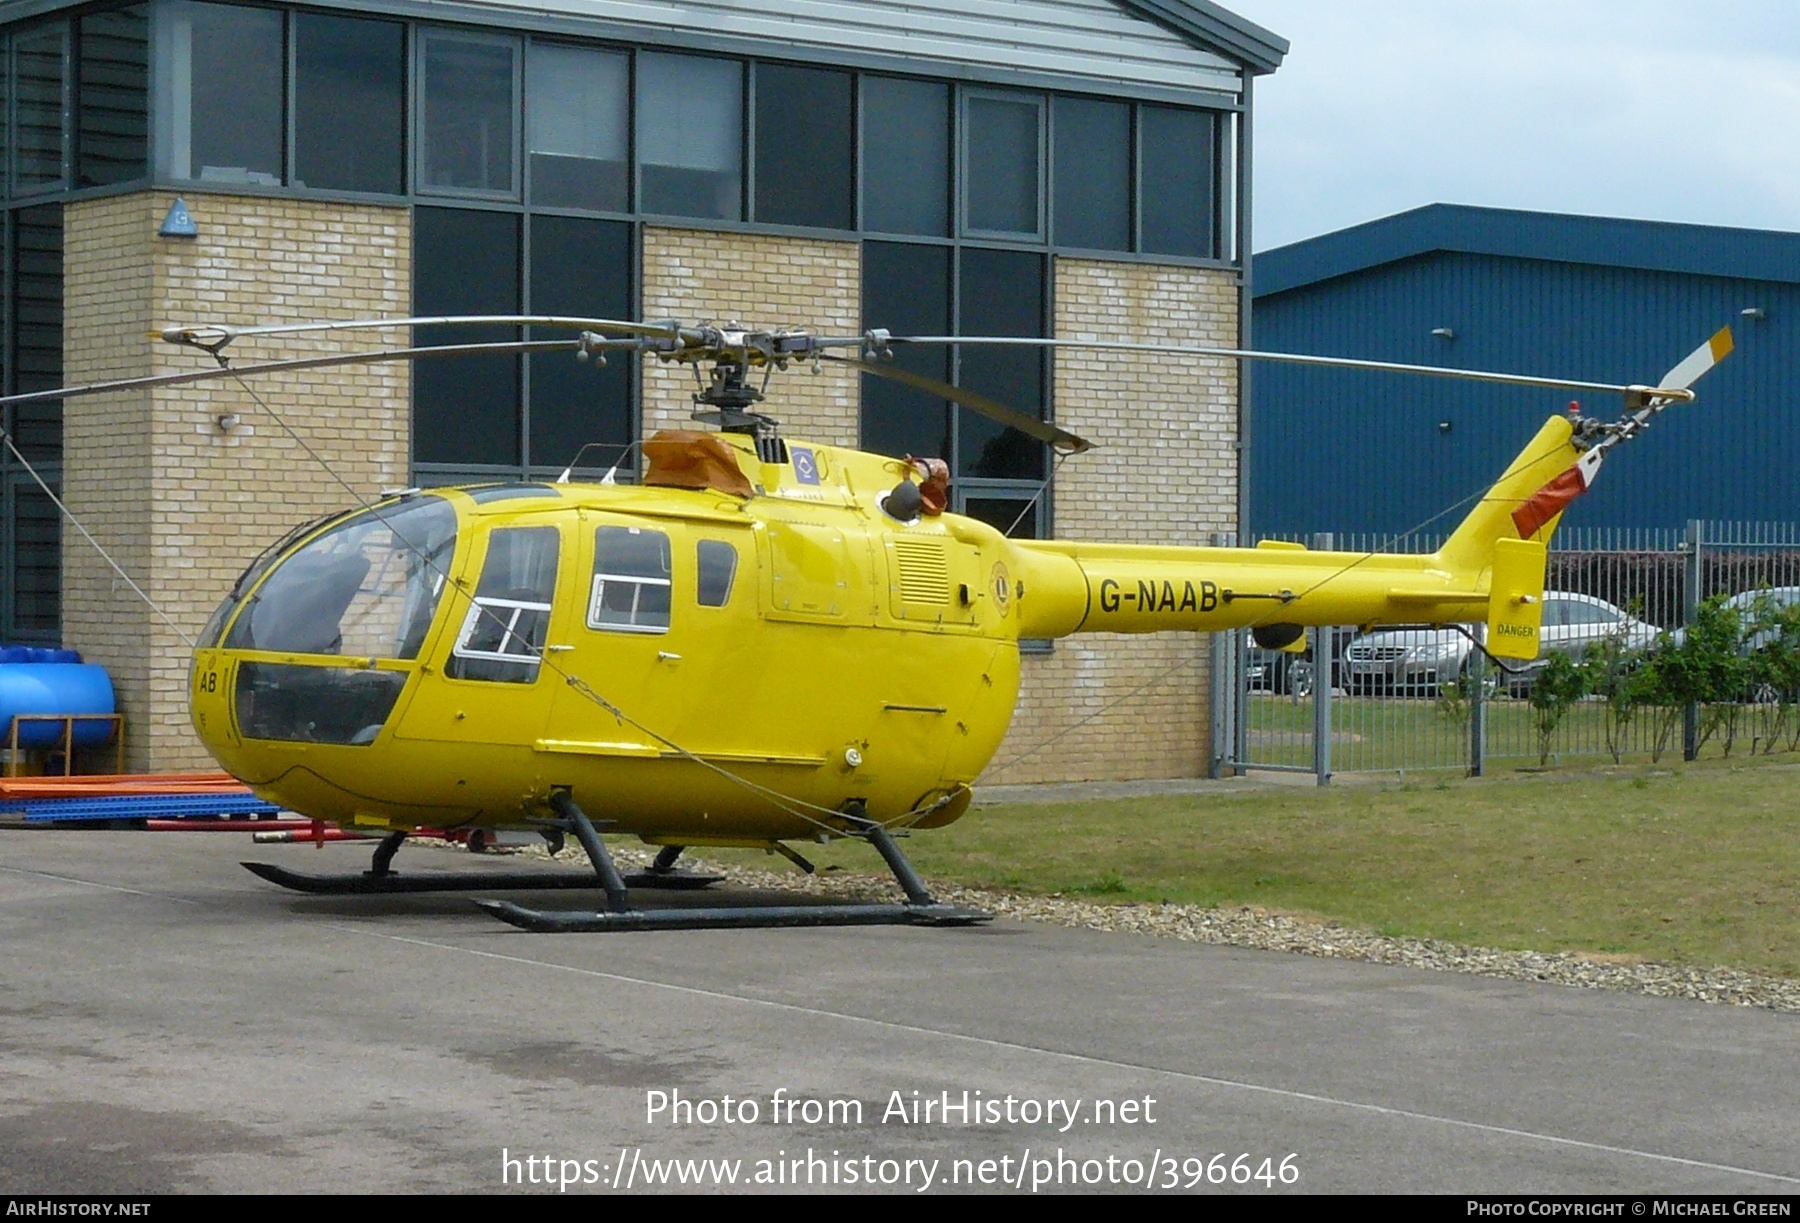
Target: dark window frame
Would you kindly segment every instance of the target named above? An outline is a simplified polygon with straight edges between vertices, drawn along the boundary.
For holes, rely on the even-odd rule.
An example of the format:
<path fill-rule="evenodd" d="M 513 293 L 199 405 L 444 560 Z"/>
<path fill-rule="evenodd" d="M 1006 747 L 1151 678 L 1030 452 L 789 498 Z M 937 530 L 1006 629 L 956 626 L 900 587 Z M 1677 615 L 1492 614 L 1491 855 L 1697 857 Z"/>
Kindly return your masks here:
<path fill-rule="evenodd" d="M 755 193 L 754 160 L 755 60 L 743 57 L 634 45 L 631 49 L 632 63 L 630 199 L 635 217 L 711 229 L 755 224 L 745 219 L 750 215 Z M 642 121 L 643 57 L 648 54 L 674 58 L 702 59 L 736 64 L 738 71 L 738 125 L 737 208 L 735 218 L 713 217 L 654 211 L 645 201 Z"/>
<path fill-rule="evenodd" d="M 753 222 L 786 226 L 826 232 L 855 232 L 860 221 L 862 169 L 862 74 L 850 69 L 801 63 L 790 61 L 757 59 L 750 64 L 749 107 L 747 111 L 748 135 L 745 150 L 747 185 L 745 214 Z M 785 220 L 762 216 L 766 202 L 761 198 L 762 149 L 759 145 L 763 76 L 769 70 L 799 74 L 808 73 L 844 77 L 847 84 L 847 105 L 843 118 L 848 122 L 845 177 L 839 184 L 845 192 L 846 213 L 843 226 L 809 220 Z"/>
<path fill-rule="evenodd" d="M 1051 94 L 1048 146 L 1049 163 L 1046 169 L 1046 237 L 1053 248 L 1066 251 L 1090 251 L 1103 258 L 1138 252 L 1140 231 L 1139 212 L 1141 194 L 1138 170 L 1138 143 L 1139 139 L 1138 106 L 1129 100 L 1060 93 Z M 1058 141 L 1061 109 L 1072 102 L 1090 102 L 1122 106 L 1126 111 L 1125 181 L 1126 201 L 1126 241 L 1122 247 L 1094 247 L 1067 240 L 1061 232 L 1062 221 L 1057 204 L 1059 162 Z"/>
<path fill-rule="evenodd" d="M 58 541 L 50 557 L 39 556 L 39 566 L 57 572 L 53 625 L 21 626 L 18 576 L 25 549 L 21 545 L 17 507 L 21 495 L 42 496 L 36 482 L 8 449 L 0 446 L 0 642 L 57 647 L 61 641 L 60 538 L 62 523 L 57 515 Z M 54 208 L 61 212 L 61 202 L 33 196 L 0 211 L 0 329 L 0 394 L 12 394 L 21 390 L 18 361 L 19 293 L 18 256 L 19 212 Z M 52 453 L 31 454 L 31 465 L 59 496 L 63 482 L 60 439 Z M 0 416 L 0 422 L 11 436 L 16 434 L 18 409 L 8 406 Z"/>
<path fill-rule="evenodd" d="M 536 312 L 531 270 L 535 253 L 533 223 L 536 218 L 555 217 L 629 225 L 630 230 L 626 265 L 628 318 L 636 319 L 642 316 L 642 223 L 629 217 L 566 208 L 530 207 L 461 199 L 420 200 L 420 207 L 500 213 L 518 218 L 520 229 L 518 284 L 524 314 Z M 565 456 L 548 463 L 532 450 L 532 362 L 542 357 L 521 357 L 518 362 L 516 425 L 520 450 L 519 463 L 486 463 L 419 461 L 415 439 L 409 460 L 415 483 L 432 487 L 505 478 L 528 480 L 557 478 L 569 465 Z M 636 474 L 635 450 L 642 438 L 643 385 L 637 371 L 637 355 L 615 355 L 608 359 L 615 363 L 630 363 L 631 374 L 627 379 L 626 434 L 618 439 L 593 439 L 600 449 L 598 459 L 590 449 L 575 457 L 575 471 L 607 471 L 617 465 L 620 477 L 631 480 Z M 420 265 L 415 224 L 412 260 L 415 282 Z M 416 378 L 409 418 L 416 420 Z"/>
<path fill-rule="evenodd" d="M 69 70 L 71 96 L 69 120 L 67 163 L 68 180 L 73 190 L 107 190 L 148 183 L 151 171 L 152 116 L 151 112 L 154 0 L 133 0 L 84 11 L 75 19 L 70 42 L 72 60 Z M 83 123 L 86 106 L 83 77 L 88 61 L 83 45 L 89 19 L 128 11 L 137 7 L 143 11 L 145 60 L 142 93 L 142 154 L 137 174 L 104 183 L 85 183 L 88 136 Z"/>
<path fill-rule="evenodd" d="M 1098 250 L 1090 253 L 1123 261 L 1237 268 L 1240 254 L 1233 250 L 1238 207 L 1235 165 L 1243 100 L 1220 91 L 1121 86 L 1114 90 L 1063 88 L 1037 74 L 998 70 L 973 76 L 936 76 L 856 55 L 782 56 L 707 45 L 704 40 L 655 45 L 608 32 L 593 38 L 573 29 L 522 30 L 386 13 L 306 8 L 273 0 L 209 0 L 234 7 L 271 10 L 283 16 L 284 61 L 281 183 L 216 185 L 198 180 L 173 180 L 156 169 L 161 151 L 154 105 L 151 112 L 147 178 L 107 186 L 46 188 L 33 194 L 78 197 L 115 193 L 144 185 L 193 191 L 403 204 L 447 199 L 525 204 L 530 192 L 524 92 L 530 48 L 538 44 L 625 54 L 631 60 L 630 210 L 576 209 L 587 214 L 730 232 L 825 235 L 858 239 L 878 232 L 864 228 L 865 82 L 871 78 L 918 81 L 950 90 L 950 231 L 939 240 L 988 239 L 1071 253 L 1085 249 L 1054 241 L 1054 98 L 1068 96 L 1124 103 L 1132 107 L 1134 220 L 1140 175 L 1137 154 L 1139 109 L 1147 104 L 1212 113 L 1215 118 L 1213 258 L 1142 253 L 1136 232 L 1131 251 Z M 841 71 L 852 76 L 854 122 L 854 230 L 645 212 L 637 195 L 641 167 L 637 145 L 639 57 L 646 53 L 720 59 L 740 65 L 741 218 L 752 214 L 757 170 L 755 151 L 755 77 L 760 64 Z M 402 130 L 405 181 L 399 194 L 295 186 L 295 17 L 301 13 L 400 23 L 407 31 Z M 514 44 L 513 189 L 505 193 L 426 187 L 418 180 L 423 144 L 423 41 L 438 34 Z M 963 230 L 967 153 L 966 99 L 972 94 L 1032 100 L 1039 111 L 1039 231 L 1033 235 Z M 0 30 L 0 50 L 19 32 L 57 21 L 27 20 Z M 139 0 L 112 0 L 81 11 L 108 12 Z M 65 138 L 65 163 L 77 156 L 71 131 Z M 143 0 L 152 4 L 152 42 L 160 0 Z M 936 235 L 894 234 L 897 238 L 922 240 Z M 72 18 L 61 18 L 74 40 Z M 0 196 L 8 190 L 0 171 Z"/>
<path fill-rule="evenodd" d="M 292 11 L 287 24 L 284 94 L 286 110 L 283 137 L 285 163 L 283 188 L 302 193 L 317 192 L 334 196 L 388 200 L 412 195 L 414 185 L 414 150 L 418 145 L 413 129 L 419 108 L 415 96 L 416 62 L 414 52 L 413 24 L 397 18 L 355 10 L 342 11 L 309 9 Z M 352 188 L 295 186 L 300 164 L 300 76 L 299 72 L 300 20 L 302 16 L 333 18 L 348 21 L 367 21 L 400 26 L 402 56 L 400 89 L 399 168 L 400 186 L 398 192 L 371 192 Z"/>
<path fill-rule="evenodd" d="M 170 0 L 157 0 L 151 11 L 147 159 L 151 184 L 174 188 L 208 190 L 236 194 L 288 194 L 292 167 L 292 100 L 293 12 L 291 7 L 238 0 L 172 0 L 177 2 L 275 13 L 279 21 L 281 46 L 277 56 L 282 77 L 277 90 L 281 111 L 277 141 L 280 164 L 275 174 L 276 184 L 207 180 L 198 176 L 190 162 L 190 175 L 182 179 L 162 172 L 161 165 L 172 154 L 164 146 L 158 104 L 169 105 L 159 79 L 157 60 L 163 22 L 169 20 Z M 192 158 L 192 131 L 188 155 Z"/>
<path fill-rule="evenodd" d="M 1203 107 L 1185 107 L 1140 102 L 1133 105 L 1132 139 L 1133 225 L 1133 251 L 1149 258 L 1190 262 L 1215 263 L 1223 261 L 1222 256 L 1227 247 L 1225 219 L 1228 209 L 1237 207 L 1235 199 L 1228 204 L 1226 196 L 1226 150 L 1230 136 L 1223 112 Z M 1187 112 L 1206 116 L 1210 123 L 1210 138 L 1213 154 L 1206 184 L 1210 226 L 1203 236 L 1204 254 L 1196 255 L 1148 250 L 1145 242 L 1144 201 L 1147 195 L 1143 185 L 1145 172 L 1144 141 L 1146 126 L 1142 115 L 1146 107 L 1167 111 Z"/>
<path fill-rule="evenodd" d="M 637 54 L 632 46 L 555 37 L 533 37 L 526 40 L 523 58 L 524 75 L 521 126 L 523 135 L 521 149 L 522 199 L 527 209 L 549 212 L 566 211 L 579 215 L 612 218 L 635 216 L 638 202 L 637 163 Z M 544 203 L 537 199 L 531 168 L 531 120 L 532 90 L 531 62 L 535 48 L 539 47 L 618 55 L 625 59 L 625 208 L 621 210 Z"/>
<path fill-rule="evenodd" d="M 7 77 L 6 100 L 6 181 L 10 199 L 38 201 L 43 198 L 67 193 L 72 185 L 72 135 L 76 41 L 74 23 L 66 17 L 21 25 L 8 31 L 6 69 Z M 20 183 L 18 126 L 19 94 L 18 52 L 20 40 L 53 29 L 61 33 L 62 43 L 60 126 L 60 175 L 55 181 L 25 185 Z"/>
<path fill-rule="evenodd" d="M 408 161 L 408 175 L 413 196 L 426 200 L 486 201 L 522 202 L 523 197 L 524 159 L 524 77 L 527 39 L 523 35 L 470 27 L 416 21 L 409 44 L 410 111 Z M 509 189 L 496 189 L 433 185 L 427 180 L 428 126 L 426 52 L 427 44 L 435 38 L 507 48 L 512 51 L 510 121 L 512 159 Z"/>
<path fill-rule="evenodd" d="M 1045 446 L 1043 479 L 1014 479 L 962 475 L 960 468 L 963 410 L 951 405 L 948 410 L 947 442 L 953 504 L 959 511 L 969 495 L 1024 500 L 1038 496 L 1037 530 L 1039 538 L 1050 538 L 1053 524 L 1053 489 L 1056 461 Z M 983 239 L 958 239 L 945 241 L 905 240 L 874 234 L 864 236 L 862 244 L 915 245 L 950 250 L 949 309 L 950 334 L 960 334 L 963 312 L 964 254 L 965 250 L 988 250 L 1037 256 L 1043 264 L 1042 331 L 1052 330 L 1055 316 L 1055 254 L 1038 247 Z M 1042 419 L 1053 422 L 1055 405 L 1054 361 L 1047 349 L 1042 359 L 1044 397 Z M 947 358 L 950 383 L 961 386 L 962 346 L 949 344 Z M 859 386 L 858 434 L 860 445 L 867 425 Z M 864 317 L 864 326 L 881 326 L 881 321 Z"/>
<path fill-rule="evenodd" d="M 958 237 L 982 241 L 1021 242 L 1041 247 L 1049 245 L 1048 173 L 1050 134 L 1050 95 L 1043 91 L 964 85 L 957 90 L 955 128 L 955 214 L 953 231 Z M 1036 151 L 1035 228 L 1029 231 L 983 229 L 975 226 L 970 217 L 969 191 L 970 187 L 969 159 L 971 152 L 970 103 L 986 99 L 1030 103 L 1036 111 L 1037 121 Z"/>
<path fill-rule="evenodd" d="M 900 241 L 927 240 L 951 241 L 956 228 L 959 127 L 956 83 L 950 80 L 861 71 L 857 77 L 855 152 L 857 171 L 855 189 L 855 231 L 859 237 L 888 239 Z M 872 228 L 867 215 L 866 194 L 868 187 L 868 81 L 873 78 L 933 86 L 942 90 L 945 96 L 944 198 L 939 232 L 928 234 Z"/>

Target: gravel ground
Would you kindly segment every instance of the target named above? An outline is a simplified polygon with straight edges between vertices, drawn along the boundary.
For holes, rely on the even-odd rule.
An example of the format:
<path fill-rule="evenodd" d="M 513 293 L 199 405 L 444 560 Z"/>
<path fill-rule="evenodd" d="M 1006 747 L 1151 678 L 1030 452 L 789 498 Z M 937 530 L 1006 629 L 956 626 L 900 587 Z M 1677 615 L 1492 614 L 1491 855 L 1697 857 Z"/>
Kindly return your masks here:
<path fill-rule="evenodd" d="M 1591 988 L 1606 989 L 1800 1013 L 1800 981 L 1719 967 L 1706 969 L 1569 952 L 1546 953 L 1465 946 L 1439 940 L 1389 937 L 1248 907 L 1214 908 L 1182 904 L 1108 904 L 1059 896 L 1028 896 L 1000 891 L 931 884 L 936 899 L 1013 918 L 1072 927 L 1153 935 L 1178 939 Z M 808 877 L 795 870 L 754 870 L 684 854 L 683 868 L 722 875 L 738 886 L 883 902 L 904 899 L 897 885 L 888 877 L 831 871 Z M 649 865 L 652 851 L 613 846 L 615 861 L 626 872 Z M 585 854 L 571 845 L 557 859 L 585 867 Z M 510 851 L 529 857 L 547 857 L 545 849 L 531 847 Z"/>

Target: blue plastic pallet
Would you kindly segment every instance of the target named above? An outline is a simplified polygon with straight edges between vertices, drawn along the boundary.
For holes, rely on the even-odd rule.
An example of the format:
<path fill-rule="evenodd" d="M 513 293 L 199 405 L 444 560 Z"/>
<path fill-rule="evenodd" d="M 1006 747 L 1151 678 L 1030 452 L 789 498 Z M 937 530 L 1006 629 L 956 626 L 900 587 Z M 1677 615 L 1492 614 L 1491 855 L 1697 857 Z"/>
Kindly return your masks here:
<path fill-rule="evenodd" d="M 0 814 L 23 815 L 27 822 L 55 822 L 59 821 L 152 819 L 195 817 L 204 818 L 279 814 L 283 809 L 254 795 L 217 795 L 114 796 L 84 799 L 46 799 L 16 800 L 0 804 Z"/>

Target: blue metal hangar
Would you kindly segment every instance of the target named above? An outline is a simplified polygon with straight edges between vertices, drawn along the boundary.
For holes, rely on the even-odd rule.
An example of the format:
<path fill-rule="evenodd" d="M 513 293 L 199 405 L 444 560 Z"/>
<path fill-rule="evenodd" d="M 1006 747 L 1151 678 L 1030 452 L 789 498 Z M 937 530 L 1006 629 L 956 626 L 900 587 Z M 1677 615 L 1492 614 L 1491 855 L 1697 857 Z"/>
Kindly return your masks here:
<path fill-rule="evenodd" d="M 1800 234 L 1434 204 L 1255 255 L 1254 267 L 1255 347 L 1630 384 L 1652 383 L 1716 329 L 1731 324 L 1737 350 L 1698 385 L 1699 403 L 1664 415 L 1648 436 L 1612 457 L 1596 488 L 1568 511 L 1571 525 L 1628 528 L 1677 527 L 1691 519 L 1769 521 L 1800 520 L 1800 363 Z M 1251 374 L 1245 517 L 1254 533 L 1447 531 L 1461 514 L 1449 509 L 1491 481 L 1546 414 L 1567 408 L 1569 395 L 1462 381 L 1264 364 Z M 1610 418 L 1619 402 L 1592 400 L 1581 409 Z"/>

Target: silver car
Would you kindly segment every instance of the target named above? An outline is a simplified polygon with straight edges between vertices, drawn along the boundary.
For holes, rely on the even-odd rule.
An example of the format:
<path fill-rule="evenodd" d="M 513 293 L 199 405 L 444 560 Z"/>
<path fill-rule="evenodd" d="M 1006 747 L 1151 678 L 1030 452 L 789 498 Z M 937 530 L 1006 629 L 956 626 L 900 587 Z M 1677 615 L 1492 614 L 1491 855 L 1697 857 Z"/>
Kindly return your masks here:
<path fill-rule="evenodd" d="M 1473 649 L 1470 638 L 1455 629 L 1386 629 L 1357 637 L 1346 650 L 1351 690 L 1360 692 L 1386 690 L 1417 695 L 1434 695 L 1443 683 L 1465 676 Z M 1589 645 L 1617 635 L 1628 650 L 1646 649 L 1656 639 L 1657 629 L 1612 604 L 1588 595 L 1566 592 L 1547 592 L 1544 598 L 1539 658 L 1530 664 L 1511 664 L 1504 677 L 1490 667 L 1488 674 L 1490 685 L 1503 685 L 1517 696 L 1525 694 L 1548 652 L 1578 655 Z"/>
<path fill-rule="evenodd" d="M 1787 586 L 1761 589 L 1739 593 L 1724 600 L 1722 607 L 1736 610 L 1745 631 L 1740 647 L 1742 653 L 1750 654 L 1772 643 L 1776 636 L 1776 631 L 1768 627 L 1755 629 L 1757 618 L 1767 614 L 1777 614 L 1796 603 L 1800 603 L 1800 587 Z M 1670 635 L 1674 644 L 1678 647 L 1685 642 L 1686 631 L 1684 627 L 1673 630 Z"/>

